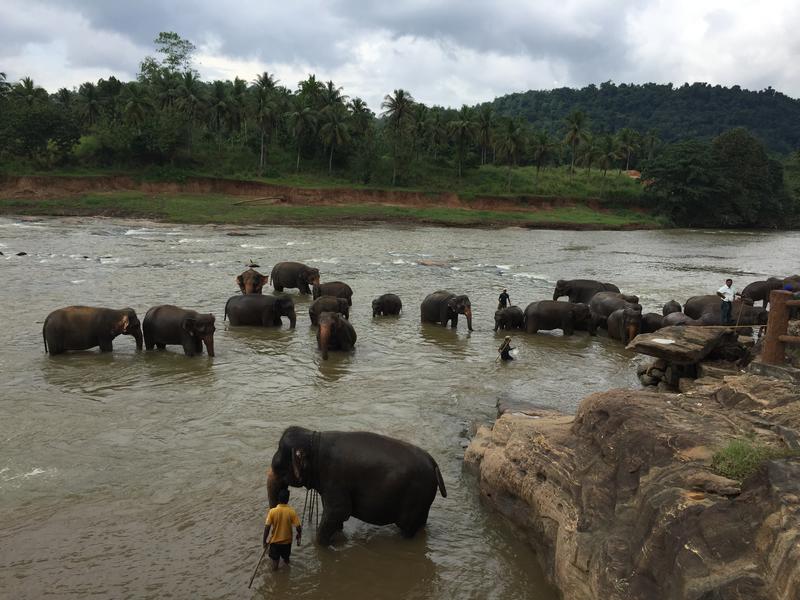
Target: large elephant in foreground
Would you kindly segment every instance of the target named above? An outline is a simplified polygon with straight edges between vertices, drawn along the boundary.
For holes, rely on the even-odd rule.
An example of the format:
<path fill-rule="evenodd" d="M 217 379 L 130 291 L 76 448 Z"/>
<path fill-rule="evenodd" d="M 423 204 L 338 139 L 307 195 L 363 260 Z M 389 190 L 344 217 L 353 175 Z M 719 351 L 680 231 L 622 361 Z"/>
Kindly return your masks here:
<path fill-rule="evenodd" d="M 398 295 L 391 293 L 386 293 L 372 300 L 372 307 L 373 317 L 380 316 L 399 315 L 402 310 L 402 301 Z"/>
<path fill-rule="evenodd" d="M 242 294 L 261 294 L 264 285 L 268 283 L 269 277 L 260 273 L 251 267 L 236 277 L 236 282 Z"/>
<path fill-rule="evenodd" d="M 376 525 L 396 524 L 404 536 L 411 537 L 426 524 L 429 510 L 438 490 L 446 498 L 446 490 L 439 467 L 429 453 L 407 442 L 369 432 L 313 431 L 292 425 L 283 432 L 267 475 L 267 489 L 271 507 L 277 505 L 277 491 L 288 486 L 301 487 L 315 490 L 320 494 L 323 510 L 318 532 L 318 542 L 323 545 L 330 544 L 332 535 L 343 528 L 343 523 L 351 517 Z"/>
<path fill-rule="evenodd" d="M 706 324 L 717 325 L 722 325 L 721 300 L 717 295 L 703 295 L 689 298 L 684 306 L 684 313 L 692 319 L 704 319 Z M 763 308 L 757 308 L 741 300 L 734 300 L 731 312 L 732 321 L 742 326 L 765 325 L 768 319 L 768 311 Z"/>
<path fill-rule="evenodd" d="M 45 351 L 53 355 L 59 354 L 72 350 L 84 350 L 97 347 L 103 352 L 113 351 L 113 339 L 119 335 L 129 335 L 134 338 L 137 350 L 141 350 L 143 345 L 142 332 L 140 322 L 134 310 L 130 308 L 116 309 L 82 306 L 70 306 L 51 312 L 45 319 L 42 330 Z"/>
<path fill-rule="evenodd" d="M 348 306 L 352 306 L 352 300 L 353 290 L 349 285 L 343 282 L 335 281 L 318 284 L 313 285 L 313 298 L 316 299 L 322 296 L 331 296 L 346 299 Z"/>
<path fill-rule="evenodd" d="M 748 300 L 752 303 L 758 301 L 762 301 L 763 308 L 767 308 L 769 301 L 769 296 L 772 290 L 780 289 L 784 288 L 785 280 L 780 278 L 772 277 L 765 280 L 757 281 L 748 284 L 742 291 L 742 298 Z"/>
<path fill-rule="evenodd" d="M 553 301 L 557 300 L 563 296 L 568 296 L 571 303 L 583 303 L 588 304 L 593 296 L 600 292 L 620 292 L 619 288 L 615 285 L 594 280 L 577 279 L 575 280 L 558 280 L 553 294 Z"/>
<path fill-rule="evenodd" d="M 467 295 L 456 295 L 448 291 L 440 290 L 428 295 L 421 304 L 421 322 L 438 323 L 445 327 L 449 321 L 453 329 L 457 327 L 459 314 L 464 314 L 467 320 L 468 330 L 473 332 L 472 323 L 472 317 L 471 304 Z"/>
<path fill-rule="evenodd" d="M 620 340 L 626 345 L 641 332 L 642 312 L 631 307 L 617 309 L 609 315 L 607 319 L 607 331 L 610 338 Z"/>
<path fill-rule="evenodd" d="M 328 312 L 341 313 L 345 318 L 349 320 L 349 306 L 346 299 L 329 296 L 321 296 L 312 303 L 309 308 L 309 317 L 312 325 L 317 325 L 321 313 Z"/>
<path fill-rule="evenodd" d="M 627 295 L 616 292 L 599 292 L 593 296 L 589 304 L 592 317 L 592 321 L 590 333 L 595 334 L 597 327 L 606 327 L 607 318 L 615 311 L 621 309 L 630 308 L 642 312 L 642 308 L 638 301 L 638 297 L 633 295 Z"/>
<path fill-rule="evenodd" d="M 297 288 L 302 294 L 311 294 L 311 286 L 319 284 L 320 273 L 318 269 L 296 262 L 279 262 L 273 268 L 270 276 L 274 290 L 281 293 L 285 288 Z"/>
<path fill-rule="evenodd" d="M 544 300 L 531 303 L 526 307 L 524 314 L 524 328 L 527 333 L 536 333 L 540 330 L 546 330 L 561 329 L 564 335 L 573 335 L 576 330 L 588 331 L 590 326 L 590 309 L 585 303 L 578 303 Z"/>
<path fill-rule="evenodd" d="M 144 318 L 142 325 L 145 347 L 148 351 L 156 347 L 163 349 L 168 345 L 181 345 L 187 356 L 201 355 L 204 343 L 209 357 L 214 357 L 214 344 L 215 318 L 213 314 L 201 314 L 193 310 L 187 310 L 171 305 L 159 305 L 149 309 Z"/>
<path fill-rule="evenodd" d="M 340 313 L 328 312 L 323 312 L 318 316 L 317 344 L 325 361 L 328 357 L 328 350 L 336 350 L 349 351 L 353 350 L 357 339 L 357 335 L 354 328 L 346 318 Z"/>
<path fill-rule="evenodd" d="M 226 303 L 224 319 L 229 319 L 232 326 L 281 326 L 282 322 L 281 317 L 285 316 L 289 318 L 291 328 L 296 327 L 296 314 L 292 298 L 286 295 L 275 296 L 269 295 L 247 294 L 248 295 L 232 296 Z"/>
<path fill-rule="evenodd" d="M 498 329 L 506 330 L 515 329 L 523 329 L 525 318 L 524 314 L 521 308 L 517 306 L 511 306 L 496 311 L 494 317 L 495 322 L 494 331 L 498 331 Z"/>

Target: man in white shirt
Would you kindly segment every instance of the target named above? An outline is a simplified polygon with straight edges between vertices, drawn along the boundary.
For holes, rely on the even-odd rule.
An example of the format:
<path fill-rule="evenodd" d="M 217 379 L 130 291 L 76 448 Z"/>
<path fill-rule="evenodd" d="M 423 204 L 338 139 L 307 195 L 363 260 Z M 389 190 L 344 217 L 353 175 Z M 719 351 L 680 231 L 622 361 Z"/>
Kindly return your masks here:
<path fill-rule="evenodd" d="M 729 325 L 734 323 L 732 316 L 732 308 L 733 302 L 736 296 L 741 296 L 733 286 L 733 282 L 732 279 L 727 279 L 724 286 L 720 287 L 717 292 L 717 296 L 721 298 L 721 323 L 724 325 Z"/>

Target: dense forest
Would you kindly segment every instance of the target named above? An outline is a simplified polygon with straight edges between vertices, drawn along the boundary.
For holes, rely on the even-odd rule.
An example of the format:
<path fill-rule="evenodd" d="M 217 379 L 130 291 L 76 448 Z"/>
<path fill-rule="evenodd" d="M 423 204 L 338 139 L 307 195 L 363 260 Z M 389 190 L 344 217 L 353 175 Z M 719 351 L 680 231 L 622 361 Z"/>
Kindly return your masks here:
<path fill-rule="evenodd" d="M 554 171 L 569 185 L 585 175 L 600 183 L 598 196 L 649 205 L 684 225 L 785 226 L 797 217 L 797 190 L 784 182 L 784 166 L 795 164 L 787 152 L 798 150 L 800 103 L 772 90 L 757 92 L 706 86 L 612 85 L 510 95 L 476 107 L 446 108 L 418 103 L 407 90 L 398 89 L 386 95 L 377 115 L 359 98 L 349 97 L 333 81 L 321 82 L 312 74 L 291 89 L 266 71 L 249 80 L 203 82 L 192 66 L 193 44 L 172 32 L 162 32 L 155 41 L 156 55 L 143 59 L 136 81 L 124 82 L 112 77 L 49 93 L 28 77 L 12 83 L 0 72 L 0 171 L 10 173 L 41 171 L 156 171 L 167 177 L 190 173 L 249 178 L 285 178 L 289 174 L 312 174 L 319 182 L 461 190 L 465 179 L 475 173 L 494 178 L 490 193 L 559 193 L 539 188 L 540 172 Z M 644 183 L 632 194 L 612 182 L 629 169 L 642 169 Z M 519 186 L 520 172 L 533 181 Z M 766 148 L 786 154 L 768 156 Z"/>
<path fill-rule="evenodd" d="M 655 132 L 662 140 L 669 142 L 685 139 L 710 139 L 729 129 L 744 127 L 761 139 L 771 151 L 785 154 L 800 149 L 800 100 L 789 97 L 769 87 L 760 91 L 748 91 L 736 86 L 730 88 L 704 83 L 685 84 L 679 87 L 651 83 L 637 85 L 606 82 L 598 86 L 590 85 L 581 89 L 562 88 L 545 91 L 531 91 L 499 97 L 489 104 L 500 115 L 524 118 L 535 127 L 552 132 L 560 131 L 564 114 L 577 109 L 590 115 L 595 128 L 602 131 L 615 131 L 623 127 Z"/>

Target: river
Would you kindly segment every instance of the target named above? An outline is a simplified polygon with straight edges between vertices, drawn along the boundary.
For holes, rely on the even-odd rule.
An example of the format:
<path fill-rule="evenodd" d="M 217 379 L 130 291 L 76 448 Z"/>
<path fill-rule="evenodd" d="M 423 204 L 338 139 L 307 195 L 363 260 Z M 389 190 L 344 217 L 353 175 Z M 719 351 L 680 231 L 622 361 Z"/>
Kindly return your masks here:
<path fill-rule="evenodd" d="M 515 334 L 519 360 L 504 365 L 494 361 L 502 334 L 491 331 L 497 295 L 506 286 L 515 305 L 550 297 L 556 279 L 583 277 L 615 282 L 624 291 L 639 294 L 646 311 L 658 310 L 665 301 L 713 291 L 730 275 L 741 289 L 748 280 L 795 271 L 800 234 L 699 231 L 583 232 L 373 226 L 325 228 L 179 226 L 97 219 L 5 219 L 0 220 L 0 320 L 5 342 L 0 348 L 0 587 L 5 597 L 116 598 L 442 598 L 553 599 L 532 553 L 508 524 L 480 503 L 475 478 L 462 468 L 463 450 L 473 423 L 493 421 L 497 398 L 524 400 L 570 412 L 590 392 L 637 384 L 632 355 L 605 337 Z M 426 530 L 409 542 L 392 527 L 373 527 L 351 519 L 345 526 L 346 538 L 329 550 L 310 544 L 310 534 L 294 552 L 292 568 L 273 574 L 264 569 L 248 592 L 246 585 L 258 557 L 265 509 L 264 473 L 283 429 L 293 423 L 316 429 L 369 430 L 405 439 L 428 450 L 440 464 L 449 494 L 434 501 Z M 238 292 L 233 280 L 251 258 L 268 273 L 277 260 L 298 260 L 319 267 L 325 280 L 345 280 L 355 289 L 351 319 L 358 333 L 357 351 L 321 361 L 307 317 L 308 298 L 297 297 L 297 329 L 230 328 L 221 321 L 226 298 Z M 112 355 L 91 351 L 50 358 L 43 352 L 41 325 L 50 310 L 74 304 L 133 307 L 142 319 L 148 307 L 166 302 L 217 314 L 216 358 L 186 358 L 176 346 L 165 352 L 136 353 L 132 338 L 117 337 Z M 419 302 L 437 288 L 468 294 L 472 300 L 475 332 L 468 334 L 463 316 L 457 331 L 419 323 Z M 405 311 L 399 318 L 371 319 L 370 299 L 389 290 L 402 296 Z M 290 501 L 301 511 L 304 495 L 298 488 Z"/>

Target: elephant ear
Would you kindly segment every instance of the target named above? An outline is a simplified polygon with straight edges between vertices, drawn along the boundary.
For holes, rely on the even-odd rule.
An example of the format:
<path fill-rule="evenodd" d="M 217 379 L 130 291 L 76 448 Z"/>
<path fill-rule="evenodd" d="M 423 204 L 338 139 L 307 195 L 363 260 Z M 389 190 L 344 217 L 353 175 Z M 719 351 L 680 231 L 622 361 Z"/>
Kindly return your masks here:
<path fill-rule="evenodd" d="M 244 284 L 242 275 L 238 275 L 235 279 L 237 285 L 242 293 L 244 293 Z"/>
<path fill-rule="evenodd" d="M 294 449 L 292 453 L 292 467 L 295 478 L 298 482 L 302 482 L 303 478 L 303 472 L 305 469 L 305 451 L 301 449 Z"/>
<path fill-rule="evenodd" d="M 129 325 L 129 316 L 125 313 L 120 320 L 117 325 L 117 329 L 112 331 L 112 333 L 124 333 L 127 329 Z"/>
<path fill-rule="evenodd" d="M 191 334 L 194 334 L 196 327 L 196 320 L 192 318 L 186 318 L 181 322 L 181 326 L 183 330 Z"/>

